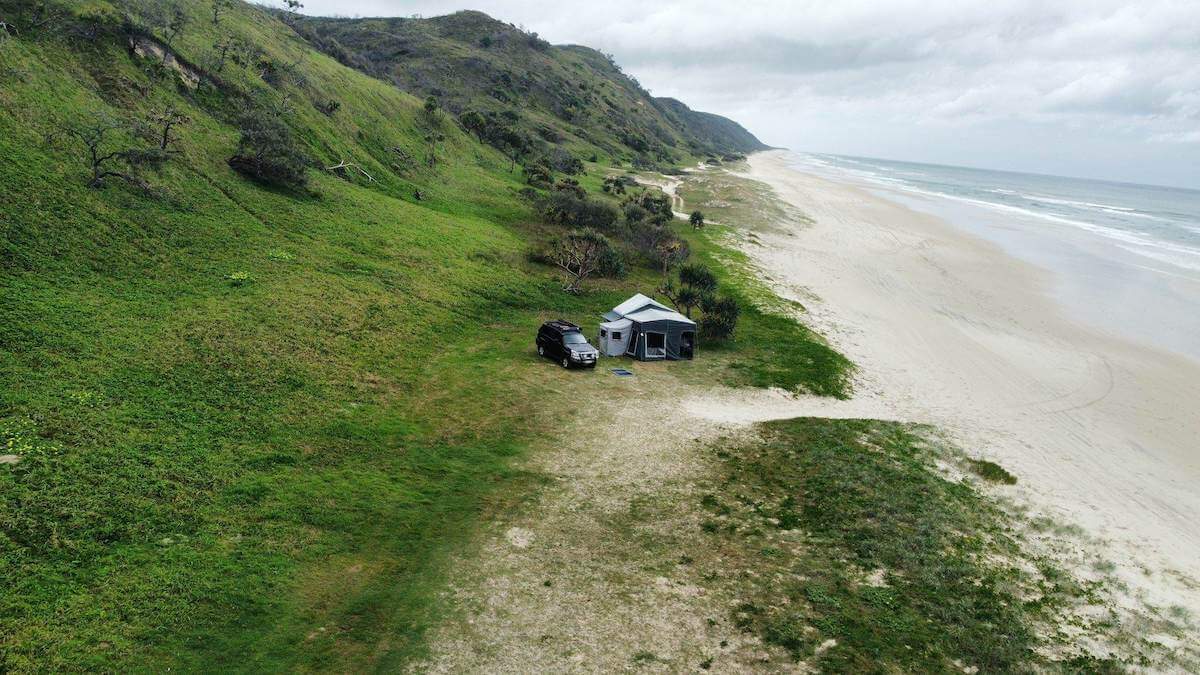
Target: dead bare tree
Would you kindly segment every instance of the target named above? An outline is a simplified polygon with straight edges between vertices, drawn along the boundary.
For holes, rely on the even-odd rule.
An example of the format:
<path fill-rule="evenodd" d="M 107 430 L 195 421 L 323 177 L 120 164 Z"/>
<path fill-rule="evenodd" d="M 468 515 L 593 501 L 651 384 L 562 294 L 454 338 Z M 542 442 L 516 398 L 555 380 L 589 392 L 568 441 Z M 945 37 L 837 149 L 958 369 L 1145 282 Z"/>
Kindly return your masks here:
<path fill-rule="evenodd" d="M 151 113 L 150 120 L 155 126 L 155 131 L 160 150 L 167 153 L 177 153 L 179 150 L 171 150 L 170 146 L 179 140 L 172 132 L 177 127 L 190 123 L 190 117 L 176 109 L 172 104 L 167 107 Z"/>
<path fill-rule="evenodd" d="M 562 289 L 572 294 L 580 292 L 583 281 L 599 269 L 604 254 L 611 248 L 611 244 L 605 236 L 591 229 L 585 229 L 569 233 L 555 240 L 551 248 L 550 257 L 556 265 L 567 273 L 568 277 Z"/>

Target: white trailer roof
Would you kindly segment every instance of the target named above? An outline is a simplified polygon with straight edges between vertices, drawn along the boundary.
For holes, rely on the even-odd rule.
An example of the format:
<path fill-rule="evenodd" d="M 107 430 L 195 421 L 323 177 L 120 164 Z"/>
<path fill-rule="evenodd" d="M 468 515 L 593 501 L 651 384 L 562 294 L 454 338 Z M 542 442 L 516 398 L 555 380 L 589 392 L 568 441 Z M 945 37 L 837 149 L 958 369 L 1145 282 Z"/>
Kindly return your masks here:
<path fill-rule="evenodd" d="M 638 293 L 621 303 L 612 310 L 604 314 L 604 318 L 614 320 L 641 309 L 649 307 L 654 307 L 665 310 L 670 311 L 670 308 L 641 293 Z"/>
<path fill-rule="evenodd" d="M 601 323 L 599 327 L 614 331 L 619 331 L 624 330 L 630 327 L 632 323 L 629 319 L 619 319 L 617 320 Z"/>
<path fill-rule="evenodd" d="M 629 315 L 628 318 L 642 323 L 654 321 L 667 320 L 690 324 L 694 326 L 695 323 L 684 315 L 672 310 L 666 309 L 648 308 Z"/>

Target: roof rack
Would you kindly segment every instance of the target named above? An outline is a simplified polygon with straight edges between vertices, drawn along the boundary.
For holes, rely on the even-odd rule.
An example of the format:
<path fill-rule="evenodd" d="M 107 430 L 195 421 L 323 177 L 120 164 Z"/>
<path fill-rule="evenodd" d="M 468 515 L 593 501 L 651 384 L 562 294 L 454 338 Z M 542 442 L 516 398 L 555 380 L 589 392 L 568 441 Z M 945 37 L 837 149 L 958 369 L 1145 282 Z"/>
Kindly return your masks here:
<path fill-rule="evenodd" d="M 559 319 L 555 320 L 549 321 L 546 324 L 562 331 L 579 330 L 579 326 L 563 319 Z"/>

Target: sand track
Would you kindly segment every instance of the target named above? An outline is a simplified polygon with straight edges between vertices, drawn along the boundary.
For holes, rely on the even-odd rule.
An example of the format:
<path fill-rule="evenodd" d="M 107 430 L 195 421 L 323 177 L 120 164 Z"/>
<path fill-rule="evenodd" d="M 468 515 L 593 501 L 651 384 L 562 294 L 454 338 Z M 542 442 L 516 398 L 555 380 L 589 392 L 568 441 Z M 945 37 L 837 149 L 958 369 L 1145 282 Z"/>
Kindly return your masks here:
<path fill-rule="evenodd" d="M 729 623 L 734 597 L 696 577 L 695 569 L 721 552 L 704 548 L 699 525 L 703 517 L 698 486 L 710 475 L 702 444 L 764 417 L 762 402 L 781 416 L 791 416 L 807 403 L 792 404 L 785 394 L 700 387 L 679 382 L 665 369 L 639 369 L 638 377 L 621 381 L 599 372 L 589 377 L 577 395 L 595 402 L 562 432 L 561 441 L 534 454 L 528 468 L 548 475 L 554 481 L 529 508 L 491 525 L 479 549 L 466 552 L 455 564 L 455 582 L 445 598 L 454 616 L 431 635 L 431 658 L 414 666 L 414 672 L 464 673 L 607 672 L 630 670 L 697 671 L 706 659 L 717 658 L 723 671 L 752 669 L 773 657 L 786 665 L 791 659 L 767 648 Z M 687 403 L 658 395 L 662 390 L 683 391 Z"/>

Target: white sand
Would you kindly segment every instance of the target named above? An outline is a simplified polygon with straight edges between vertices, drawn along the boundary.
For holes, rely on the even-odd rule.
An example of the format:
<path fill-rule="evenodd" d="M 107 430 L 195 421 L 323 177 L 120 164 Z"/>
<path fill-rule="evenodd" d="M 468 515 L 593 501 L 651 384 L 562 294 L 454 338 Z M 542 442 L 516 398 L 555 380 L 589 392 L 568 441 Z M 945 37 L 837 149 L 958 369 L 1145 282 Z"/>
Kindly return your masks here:
<path fill-rule="evenodd" d="M 1183 605 L 1200 616 L 1200 587 L 1184 578 L 1200 575 L 1200 364 L 1150 348 L 1100 335 L 1067 319 L 1046 293 L 1048 272 L 1013 259 L 995 246 L 931 216 L 917 213 L 853 186 L 802 173 L 788 166 L 782 151 L 753 155 L 749 176 L 772 186 L 780 197 L 816 220 L 814 225 L 797 224 L 786 234 L 760 233 L 761 246 L 749 245 L 747 250 L 784 294 L 809 306 L 811 323 L 860 366 L 862 407 L 873 415 L 933 423 L 949 431 L 969 453 L 995 460 L 1018 476 L 1021 494 L 1033 507 L 1063 524 L 1077 524 L 1106 542 L 1105 556 L 1118 565 L 1120 576 L 1160 606 Z"/>

